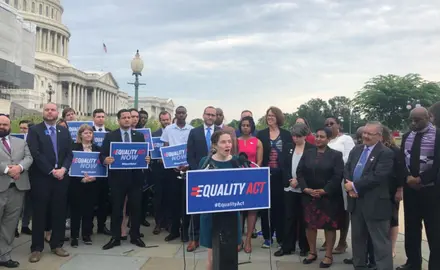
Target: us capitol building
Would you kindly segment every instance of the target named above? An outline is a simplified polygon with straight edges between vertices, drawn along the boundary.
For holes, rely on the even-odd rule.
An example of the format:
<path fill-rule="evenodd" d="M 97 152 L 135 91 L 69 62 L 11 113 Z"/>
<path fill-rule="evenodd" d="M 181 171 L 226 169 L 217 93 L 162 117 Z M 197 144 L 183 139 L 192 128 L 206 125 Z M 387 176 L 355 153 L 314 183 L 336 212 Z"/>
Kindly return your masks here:
<path fill-rule="evenodd" d="M 11 104 L 11 114 L 14 106 L 24 108 L 30 113 L 35 112 L 41 113 L 41 108 L 49 99 L 58 104 L 60 110 L 70 106 L 81 116 L 90 116 L 94 108 L 102 108 L 108 113 L 114 115 L 119 109 L 133 107 L 133 99 L 125 92 L 120 90 L 116 80 L 110 72 L 86 72 L 75 68 L 68 60 L 70 35 L 69 29 L 62 22 L 62 15 L 64 11 L 59 0 L 0 0 L 0 99 L 9 99 Z M 140 97 L 138 106 L 146 111 L 155 118 L 163 110 L 173 113 L 174 105 L 173 100 L 154 97 Z"/>

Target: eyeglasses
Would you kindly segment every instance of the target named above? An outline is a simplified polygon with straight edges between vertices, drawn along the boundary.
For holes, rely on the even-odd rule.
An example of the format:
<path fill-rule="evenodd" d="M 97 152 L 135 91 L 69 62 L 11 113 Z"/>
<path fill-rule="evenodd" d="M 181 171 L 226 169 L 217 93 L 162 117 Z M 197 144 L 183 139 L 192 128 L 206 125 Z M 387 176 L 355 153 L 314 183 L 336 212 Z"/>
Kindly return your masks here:
<path fill-rule="evenodd" d="M 216 117 L 216 115 L 215 114 L 211 114 L 205 113 L 206 116 L 211 117 Z"/>
<path fill-rule="evenodd" d="M 326 124 L 325 125 L 325 126 L 330 127 L 336 124 L 334 122 L 330 122 Z"/>

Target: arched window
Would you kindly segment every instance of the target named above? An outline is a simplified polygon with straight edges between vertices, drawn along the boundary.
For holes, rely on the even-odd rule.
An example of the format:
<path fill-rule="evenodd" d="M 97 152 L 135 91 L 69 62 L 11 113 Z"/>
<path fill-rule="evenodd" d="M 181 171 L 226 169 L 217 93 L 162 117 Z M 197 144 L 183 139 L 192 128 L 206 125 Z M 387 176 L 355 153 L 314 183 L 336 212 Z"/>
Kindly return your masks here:
<path fill-rule="evenodd" d="M 46 16 L 49 17 L 49 8 L 50 7 L 46 6 Z"/>
<path fill-rule="evenodd" d="M 39 14 L 42 15 L 43 15 L 43 6 L 41 3 L 39 6 Z"/>
<path fill-rule="evenodd" d="M 27 1 L 25 0 L 23 2 L 23 10 L 26 11 L 27 11 Z"/>
<path fill-rule="evenodd" d="M 51 12 L 51 18 L 54 19 L 54 10 L 52 7 Z"/>
<path fill-rule="evenodd" d="M 31 12 L 34 13 L 35 13 L 35 2 L 32 2 L 31 7 Z"/>

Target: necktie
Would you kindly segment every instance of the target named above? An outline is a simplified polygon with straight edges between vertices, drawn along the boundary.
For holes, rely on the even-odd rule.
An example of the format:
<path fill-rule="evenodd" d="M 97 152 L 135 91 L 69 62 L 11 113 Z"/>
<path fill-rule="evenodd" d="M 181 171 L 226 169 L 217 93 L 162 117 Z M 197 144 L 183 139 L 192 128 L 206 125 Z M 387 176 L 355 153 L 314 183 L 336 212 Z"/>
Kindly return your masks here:
<path fill-rule="evenodd" d="M 208 126 L 205 138 L 206 139 L 206 143 L 208 151 L 209 152 L 211 148 L 211 128 L 209 127 Z"/>
<path fill-rule="evenodd" d="M 128 132 L 126 131 L 124 134 L 124 142 L 130 142 L 130 140 Z"/>
<path fill-rule="evenodd" d="M 50 135 L 54 151 L 56 159 L 56 164 L 58 164 L 58 155 L 57 140 L 57 136 L 55 127 L 51 126 L 53 127 L 50 127 Z"/>
<path fill-rule="evenodd" d="M 102 132 L 102 128 L 99 128 L 99 131 Z"/>
<path fill-rule="evenodd" d="M 9 142 L 7 142 L 5 137 L 3 137 L 2 140 L 2 142 L 5 148 L 10 155 L 11 151 L 9 144 L 7 143 Z"/>
<path fill-rule="evenodd" d="M 367 146 L 362 153 L 356 166 L 353 173 L 353 182 L 354 182 L 358 181 L 361 177 L 367 160 L 369 149 Z"/>
<path fill-rule="evenodd" d="M 411 149 L 410 158 L 410 162 L 409 167 L 411 175 L 415 177 L 419 176 L 420 172 L 420 164 L 421 146 L 422 140 L 424 133 L 417 133 L 414 138 L 414 140 Z"/>

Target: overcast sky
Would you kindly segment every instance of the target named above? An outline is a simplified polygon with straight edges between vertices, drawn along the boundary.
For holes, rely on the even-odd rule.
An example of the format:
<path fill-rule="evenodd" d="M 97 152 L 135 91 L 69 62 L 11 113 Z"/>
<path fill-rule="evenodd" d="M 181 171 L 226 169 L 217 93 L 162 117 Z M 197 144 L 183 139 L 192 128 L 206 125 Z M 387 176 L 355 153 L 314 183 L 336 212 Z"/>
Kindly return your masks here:
<path fill-rule="evenodd" d="M 425 79 L 440 80 L 440 0 L 301 0 L 295 1 L 222 0 L 63 0 L 64 11 L 63 20 L 72 33 L 69 53 L 72 64 L 83 70 L 111 71 L 118 82 L 121 89 L 133 96 L 133 88 L 126 83 L 133 80 L 129 63 L 138 48 L 146 65 L 141 80 L 147 85 L 141 87 L 140 95 L 172 98 L 176 104 L 188 107 L 189 119 L 200 117 L 205 106 L 210 105 L 223 107 L 227 121 L 238 117 L 242 109 L 251 109 L 258 118 L 271 105 L 277 106 L 286 112 L 293 112 L 300 105 L 310 99 L 319 97 L 325 99 L 338 95 L 353 96 L 371 76 L 391 73 L 402 75 L 411 72 L 420 73 Z M 103 53 L 102 42 L 107 45 L 108 53 Z"/>

